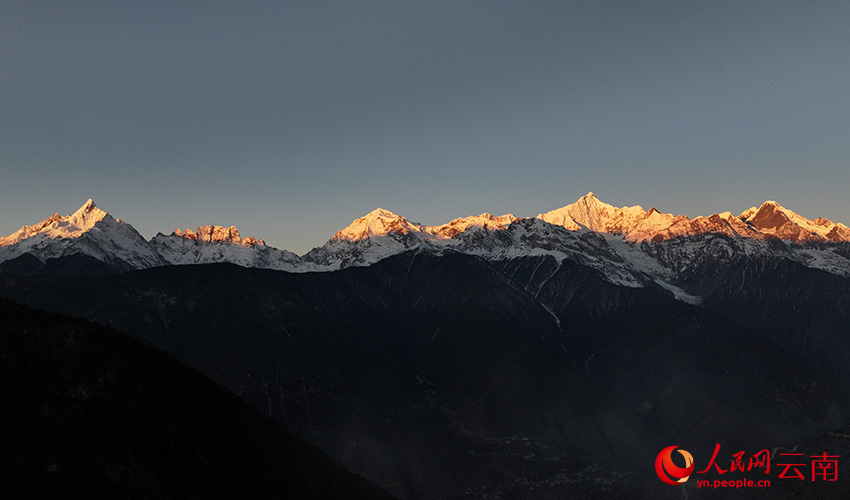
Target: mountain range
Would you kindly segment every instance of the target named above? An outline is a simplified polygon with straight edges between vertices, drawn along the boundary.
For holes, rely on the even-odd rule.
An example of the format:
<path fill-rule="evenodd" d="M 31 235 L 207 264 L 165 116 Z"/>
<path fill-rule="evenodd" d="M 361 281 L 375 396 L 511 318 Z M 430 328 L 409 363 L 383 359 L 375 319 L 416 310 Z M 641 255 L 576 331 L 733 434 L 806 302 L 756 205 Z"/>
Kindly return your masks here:
<path fill-rule="evenodd" d="M 90 202 L 68 217 L 55 216 L 3 238 L 0 250 L 0 297 L 106 325 L 168 352 L 327 452 L 345 466 L 401 498 L 445 499 L 476 498 L 711 498 L 690 481 L 686 491 L 660 483 L 651 467 L 659 450 L 674 443 L 692 452 L 702 467 L 717 442 L 730 451 L 826 446 L 806 453 L 846 449 L 840 436 L 850 421 L 850 244 L 844 224 L 805 218 L 770 201 L 736 216 L 728 213 L 690 219 L 635 207 L 614 208 L 589 193 L 574 204 L 530 218 L 484 214 L 424 227 L 381 208 L 369 213 L 303 256 L 272 248 L 257 238 L 242 238 L 235 228 L 207 226 L 146 239 Z M 765 498 L 784 498 L 783 488 L 774 487 Z M 765 492 L 741 492 L 748 499 Z M 807 487 L 793 494 L 806 498 Z"/>
<path fill-rule="evenodd" d="M 597 269 L 612 283 L 635 287 L 660 286 L 684 301 L 700 301 L 698 290 L 686 284 L 694 266 L 703 260 L 757 254 L 784 258 L 840 276 L 850 277 L 850 227 L 821 218 L 810 220 L 770 200 L 737 216 L 727 212 L 691 219 L 637 206 L 617 208 L 601 201 L 591 192 L 572 204 L 529 218 L 484 214 L 455 219 L 440 226 L 424 226 L 380 207 L 353 222 L 325 243 L 302 256 L 266 245 L 262 239 L 252 237 L 242 238 L 237 228 L 210 225 L 158 234 L 148 241 L 129 224 L 113 217 L 89 200 L 74 213 L 62 218 L 58 213 L 36 224 L 25 226 L 0 240 L 0 269 L 29 273 L 66 273 L 118 272 L 168 265 L 198 264 L 227 262 L 249 267 L 300 272 L 326 271 L 369 265 L 387 257 L 415 249 L 438 253 L 451 250 L 495 261 L 530 255 L 550 255 L 560 261 L 568 258 Z"/>

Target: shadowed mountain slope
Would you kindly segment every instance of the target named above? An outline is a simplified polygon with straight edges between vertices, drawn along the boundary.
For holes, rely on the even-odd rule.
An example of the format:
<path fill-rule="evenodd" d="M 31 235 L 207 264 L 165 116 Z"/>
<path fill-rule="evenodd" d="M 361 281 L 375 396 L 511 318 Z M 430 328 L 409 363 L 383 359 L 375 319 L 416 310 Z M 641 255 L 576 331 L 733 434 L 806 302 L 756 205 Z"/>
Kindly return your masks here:
<path fill-rule="evenodd" d="M 388 495 L 350 473 L 303 440 L 293 437 L 280 423 L 263 416 L 230 393 L 174 359 L 119 332 L 81 320 L 34 310 L 0 299 L 0 450 L 0 490 L 2 498 L 120 498 L 137 499 L 240 498 L 389 499 Z"/>

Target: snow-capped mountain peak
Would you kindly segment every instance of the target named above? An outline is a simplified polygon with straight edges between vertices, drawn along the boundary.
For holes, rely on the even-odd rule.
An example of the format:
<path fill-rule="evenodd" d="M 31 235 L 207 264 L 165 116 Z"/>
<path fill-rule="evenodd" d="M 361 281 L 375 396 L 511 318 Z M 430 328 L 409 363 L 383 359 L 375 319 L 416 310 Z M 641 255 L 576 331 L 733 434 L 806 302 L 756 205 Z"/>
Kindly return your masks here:
<path fill-rule="evenodd" d="M 36 224 L 23 226 L 18 231 L 0 239 L 0 246 L 8 246 L 38 235 L 43 235 L 49 239 L 72 238 L 78 238 L 86 232 L 91 230 L 97 223 L 109 215 L 106 212 L 98 208 L 91 198 L 75 212 L 62 218 L 57 212 L 50 217 Z"/>
<path fill-rule="evenodd" d="M 789 215 L 790 211 L 786 209 L 773 200 L 766 201 L 745 220 L 757 228 L 764 230 L 773 230 L 790 221 Z"/>
<path fill-rule="evenodd" d="M 391 234 L 406 235 L 413 232 L 417 233 L 421 233 L 423 228 L 420 224 L 413 223 L 401 216 L 390 211 L 379 207 L 371 212 L 360 218 L 355 220 L 345 228 L 339 231 L 333 236 L 332 240 L 357 241 L 376 236 L 385 236 Z"/>
<path fill-rule="evenodd" d="M 623 235 L 628 241 L 639 241 L 652 238 L 655 234 L 668 228 L 680 220 L 682 216 L 676 217 L 671 214 L 666 214 L 659 211 L 654 207 L 647 212 L 639 205 L 618 208 L 603 202 L 596 197 L 592 191 L 574 203 L 546 213 L 539 214 L 537 218 L 553 224 L 562 226 L 570 230 L 578 230 L 584 228 L 597 232 Z"/>
<path fill-rule="evenodd" d="M 574 203 L 565 207 L 568 215 L 578 224 L 595 231 L 614 232 L 629 222 L 635 222 L 645 217 L 646 213 L 640 205 L 618 208 L 603 202 L 596 197 L 592 191 Z"/>
<path fill-rule="evenodd" d="M 66 257 L 78 254 L 108 263 L 112 268 L 123 270 L 149 267 L 165 264 L 164 260 L 132 226 L 113 217 L 105 211 L 97 207 L 93 200 L 89 199 L 76 212 L 62 218 L 58 213 L 36 224 L 25 226 L 12 234 L 0 239 L 0 262 L 29 254 L 43 262 L 52 259 Z"/>
<path fill-rule="evenodd" d="M 819 218 L 812 220 L 804 217 L 784 207 L 775 201 L 767 200 L 758 208 L 752 207 L 739 216 L 759 231 L 783 239 L 798 242 L 811 240 L 850 241 L 850 228 L 842 224 L 833 222 L 824 218 Z"/>
<path fill-rule="evenodd" d="M 311 269 L 320 270 L 337 269 L 356 265 L 361 266 L 376 262 L 388 256 L 412 249 L 422 247 L 432 250 L 437 250 L 451 247 L 474 253 L 478 251 L 475 242 L 480 242 L 486 233 L 505 229 L 518 218 L 510 214 L 495 216 L 488 213 L 456 219 L 446 224 L 435 226 L 426 226 L 416 223 L 385 209 L 379 208 L 362 217 L 357 219 L 344 229 L 338 232 L 323 246 L 313 249 L 304 256 L 303 260 Z"/>

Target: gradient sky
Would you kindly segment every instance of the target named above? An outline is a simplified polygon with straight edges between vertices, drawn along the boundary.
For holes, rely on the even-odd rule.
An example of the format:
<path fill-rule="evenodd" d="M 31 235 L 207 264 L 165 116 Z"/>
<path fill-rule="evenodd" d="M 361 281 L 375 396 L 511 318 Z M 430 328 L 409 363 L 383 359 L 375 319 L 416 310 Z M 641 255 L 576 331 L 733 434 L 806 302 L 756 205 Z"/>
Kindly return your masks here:
<path fill-rule="evenodd" d="M 0 235 L 57 213 L 70 214 L 91 196 L 102 208 L 134 225 L 144 236 L 206 224 L 236 225 L 244 236 L 252 234 L 300 254 L 322 243 L 352 220 L 380 206 L 427 225 L 482 212 L 531 216 L 571 203 L 589 191 L 615 206 L 638 204 L 692 217 L 728 210 L 737 213 L 771 198 L 811 219 L 820 216 L 850 224 L 850 2 L 594 2 L 400 1 L 370 2 L 124 2 L 1 2 L 0 10 Z"/>

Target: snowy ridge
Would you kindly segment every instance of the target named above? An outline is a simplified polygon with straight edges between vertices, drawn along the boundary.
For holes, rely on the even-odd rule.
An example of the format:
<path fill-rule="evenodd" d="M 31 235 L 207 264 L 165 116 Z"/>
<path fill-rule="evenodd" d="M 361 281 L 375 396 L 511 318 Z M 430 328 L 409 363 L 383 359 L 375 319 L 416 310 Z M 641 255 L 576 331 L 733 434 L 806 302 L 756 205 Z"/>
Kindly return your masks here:
<path fill-rule="evenodd" d="M 492 233 L 507 229 L 517 218 L 510 214 L 495 216 L 485 213 L 480 215 L 456 219 L 446 224 L 435 226 L 426 226 L 410 221 L 403 217 L 387 210 L 379 208 L 361 218 L 354 220 L 349 226 L 339 231 L 322 247 L 315 248 L 301 258 L 307 270 L 335 270 L 347 267 L 370 265 L 389 256 L 413 249 L 423 248 L 435 251 L 451 248 L 469 249 L 471 253 L 475 253 L 474 242 L 485 239 Z"/>
<path fill-rule="evenodd" d="M 486 213 L 476 216 L 455 219 L 446 224 L 435 226 L 425 226 L 408 220 L 401 216 L 380 207 L 365 216 L 354 221 L 348 226 L 334 235 L 330 241 L 343 241 L 356 242 L 370 237 L 394 235 L 408 236 L 421 241 L 428 241 L 449 240 L 469 230 L 499 230 L 504 229 L 518 218 L 510 214 L 496 216 Z"/>
<path fill-rule="evenodd" d="M 850 241 L 850 227 L 821 218 L 811 220 L 783 207 L 774 201 L 766 201 L 758 208 L 752 207 L 736 217 L 730 211 L 692 219 L 682 215 L 665 214 L 653 208 L 647 211 L 639 206 L 617 208 L 601 201 L 591 192 L 572 204 L 546 213 L 539 214 L 536 218 L 573 230 L 584 228 L 598 232 L 621 235 L 628 241 L 639 242 L 649 240 L 657 242 L 679 237 L 699 235 L 707 233 L 754 239 L 772 239 L 777 238 L 798 243 L 808 241 Z"/>
<path fill-rule="evenodd" d="M 80 253 L 106 263 L 118 271 L 166 265 L 182 265 L 227 262 L 244 266 L 296 272 L 332 271 L 354 266 L 368 266 L 387 257 L 411 250 L 434 252 L 454 251 L 496 260 L 549 255 L 561 263 L 565 258 L 596 270 L 614 284 L 633 287 L 661 287 L 683 301 L 698 302 L 699 298 L 686 290 L 688 275 L 698 268 L 701 272 L 742 259 L 787 259 L 850 279 L 850 227 L 821 218 L 810 220 L 770 200 L 737 216 L 727 212 L 691 219 L 637 206 L 617 208 L 601 201 L 591 192 L 574 203 L 532 218 L 518 218 L 510 214 L 495 216 L 487 213 L 455 219 L 443 225 L 426 226 L 379 207 L 336 233 L 328 242 L 302 256 L 269 246 L 259 237 L 242 237 L 236 228 L 210 225 L 158 234 L 148 242 L 130 226 L 100 209 L 90 199 L 73 214 L 63 217 L 56 214 L 36 224 L 25 226 L 0 240 L 0 263 L 29 253 L 41 261 Z"/>
<path fill-rule="evenodd" d="M 176 229 L 171 235 L 158 234 L 149 242 L 168 263 L 176 265 L 201 264 L 227 262 L 243 266 L 290 271 L 295 271 L 299 261 L 298 256 L 291 252 L 267 246 L 264 241 L 252 236 L 243 239 L 235 226 L 225 227 L 213 225 L 198 226 L 197 231 Z"/>

